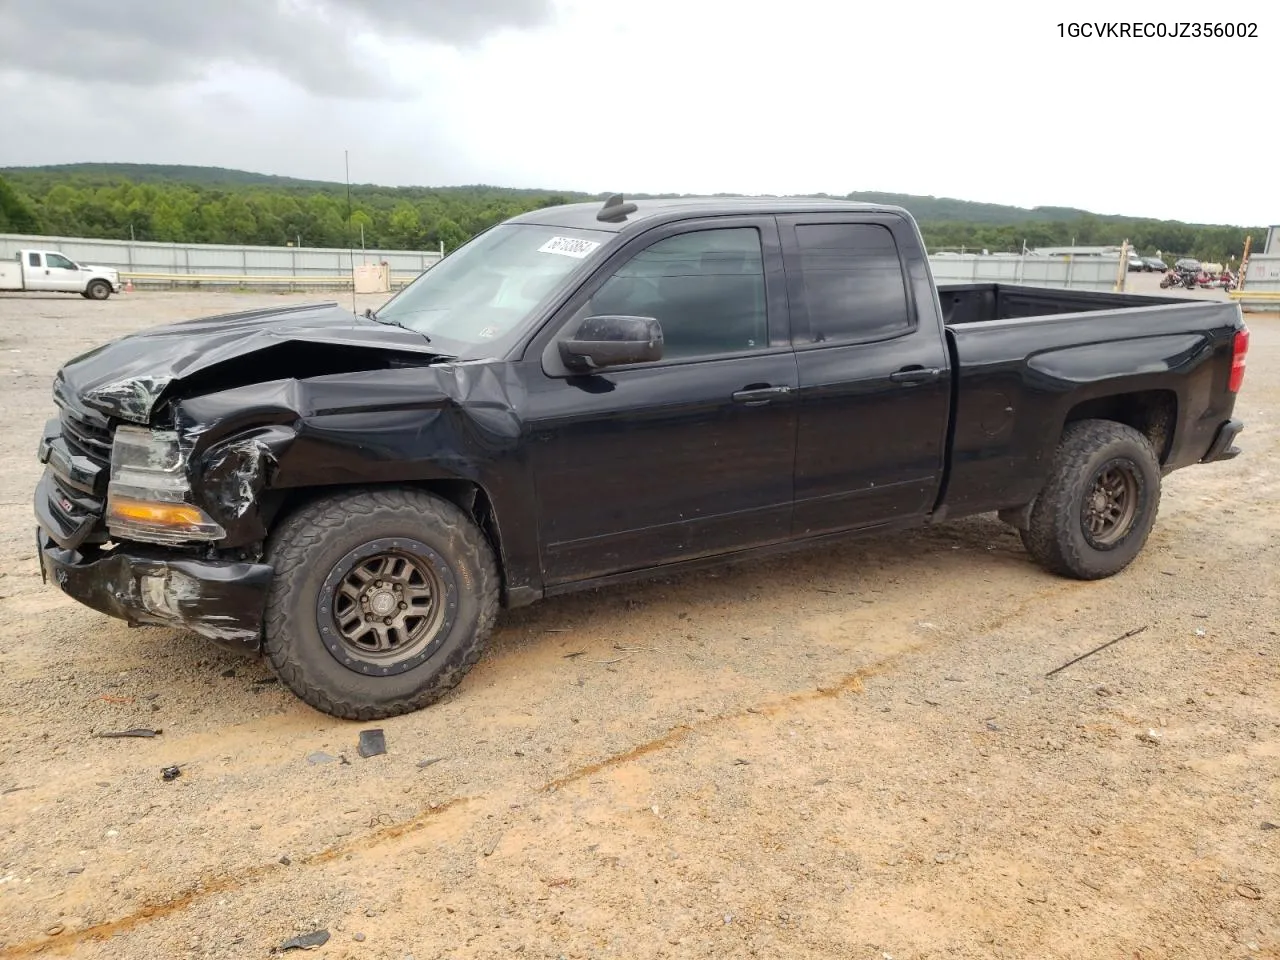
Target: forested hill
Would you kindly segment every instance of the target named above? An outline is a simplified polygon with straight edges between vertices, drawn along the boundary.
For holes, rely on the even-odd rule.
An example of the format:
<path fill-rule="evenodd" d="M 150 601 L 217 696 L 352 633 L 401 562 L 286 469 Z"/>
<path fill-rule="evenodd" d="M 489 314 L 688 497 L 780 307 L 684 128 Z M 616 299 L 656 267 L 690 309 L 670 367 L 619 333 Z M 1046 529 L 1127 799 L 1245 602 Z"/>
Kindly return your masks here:
<path fill-rule="evenodd" d="M 483 185 L 431 188 L 352 184 L 349 217 L 346 185 L 214 167 L 140 164 L 82 163 L 52 166 L 0 169 L 0 231 L 177 242 L 218 242 L 342 247 L 359 240 L 362 227 L 366 246 L 406 249 L 452 248 L 491 224 L 529 209 L 601 196 L 572 191 L 503 188 Z M 902 205 L 919 221 L 930 249 L 1016 251 L 1027 245 L 1116 244 L 1127 238 L 1144 253 L 1189 254 L 1216 261 L 1238 256 L 1246 233 L 1263 236 L 1262 228 L 1199 225 L 1107 215 L 1060 207 L 1024 208 L 946 198 L 866 191 L 847 194 L 846 199 Z"/>

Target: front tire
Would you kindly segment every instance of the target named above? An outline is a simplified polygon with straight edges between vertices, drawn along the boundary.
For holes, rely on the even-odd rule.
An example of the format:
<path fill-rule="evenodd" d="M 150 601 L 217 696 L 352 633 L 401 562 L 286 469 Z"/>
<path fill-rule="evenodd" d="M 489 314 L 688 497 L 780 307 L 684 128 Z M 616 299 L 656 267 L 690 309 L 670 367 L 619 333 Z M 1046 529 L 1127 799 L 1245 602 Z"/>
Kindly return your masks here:
<path fill-rule="evenodd" d="M 1047 483 L 1034 504 L 1022 541 L 1034 558 L 1050 572 L 1086 581 L 1110 577 L 1128 566 L 1144 546 L 1157 515 L 1161 489 L 1160 463 L 1149 439 L 1130 426 L 1107 420 L 1086 420 L 1069 425 L 1056 452 Z"/>
<path fill-rule="evenodd" d="M 344 719 L 375 720 L 411 712 L 432 704 L 457 684 L 480 657 L 498 612 L 499 580 L 494 552 L 476 525 L 454 504 L 418 489 L 389 488 L 328 496 L 305 505 L 281 522 L 268 541 L 267 559 L 275 568 L 265 616 L 264 651 L 276 675 L 301 699 L 321 712 Z"/>
<path fill-rule="evenodd" d="M 111 294 L 111 287 L 109 283 L 103 280 L 93 280 L 87 286 L 84 295 L 88 298 L 94 300 L 107 300 Z"/>

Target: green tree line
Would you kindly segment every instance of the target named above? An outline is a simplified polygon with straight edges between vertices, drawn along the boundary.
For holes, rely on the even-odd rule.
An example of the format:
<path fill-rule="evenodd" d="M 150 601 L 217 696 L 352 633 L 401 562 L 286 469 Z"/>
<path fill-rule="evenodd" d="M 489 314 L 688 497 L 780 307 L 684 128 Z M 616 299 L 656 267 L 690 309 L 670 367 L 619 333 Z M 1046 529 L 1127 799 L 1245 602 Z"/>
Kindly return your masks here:
<path fill-rule="evenodd" d="M 540 207 L 596 198 L 586 194 L 476 186 L 441 188 L 352 186 L 349 201 L 343 185 L 243 175 L 247 183 L 225 176 L 215 181 L 128 178 L 106 172 L 86 173 L 36 169 L 29 172 L 11 170 L 0 178 L 0 231 L 146 241 L 342 247 L 364 245 L 370 248 L 452 250 L 475 234 L 507 218 Z M 1024 220 L 1029 211 L 1008 208 L 1009 222 L 995 222 L 1000 206 L 892 195 L 918 218 L 929 250 L 1018 252 L 1023 246 L 1118 245 L 1126 239 L 1144 255 L 1191 256 L 1218 262 L 1239 257 L 1247 233 L 1261 240 L 1265 229 L 1187 224 L 1174 221 L 1122 218 L 1045 208 L 1045 220 Z M 849 199 L 879 199 L 880 195 L 854 193 Z M 965 215 L 966 206 L 973 208 L 973 219 L 952 219 Z"/>

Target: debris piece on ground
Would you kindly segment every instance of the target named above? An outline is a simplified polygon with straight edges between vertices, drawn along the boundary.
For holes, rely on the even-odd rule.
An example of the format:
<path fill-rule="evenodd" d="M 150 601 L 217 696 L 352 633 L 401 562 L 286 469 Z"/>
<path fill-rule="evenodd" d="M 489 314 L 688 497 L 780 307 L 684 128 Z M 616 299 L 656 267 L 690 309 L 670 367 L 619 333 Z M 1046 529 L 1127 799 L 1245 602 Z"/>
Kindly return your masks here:
<path fill-rule="evenodd" d="M 1135 735 L 1138 740 L 1155 745 L 1161 744 L 1161 738 L 1159 732 L 1153 729 L 1150 729 L 1143 733 L 1139 733 Z"/>
<path fill-rule="evenodd" d="M 165 782 L 176 780 L 181 774 L 181 769 L 177 764 L 163 768 L 161 772 L 162 778 Z"/>
<path fill-rule="evenodd" d="M 1235 889 L 1238 895 L 1251 900 L 1257 900 L 1262 898 L 1262 892 L 1256 885 L 1240 883 L 1236 885 Z"/>
<path fill-rule="evenodd" d="M 288 866 L 292 864 L 292 861 L 290 857 L 286 855 L 284 855 L 279 858 L 279 863 L 285 866 Z"/>
<path fill-rule="evenodd" d="M 94 735 L 99 738 L 153 738 L 162 734 L 162 729 L 140 728 L 134 728 L 122 731 L 105 731 Z"/>
<path fill-rule="evenodd" d="M 365 758 L 386 754 L 386 743 L 383 729 L 372 729 L 360 732 L 357 752 L 360 757 Z"/>
<path fill-rule="evenodd" d="M 361 932 L 355 932 L 352 937 L 355 942 L 364 942 L 366 938 L 365 934 Z"/>
<path fill-rule="evenodd" d="M 424 769 L 444 759 L 443 757 L 433 756 L 429 756 L 420 761 L 415 765 L 420 769 Z"/>
<path fill-rule="evenodd" d="M 1075 658 L 1045 674 L 1046 678 L 1051 677 L 1074 664 L 1103 650 L 1123 640 L 1137 635 L 1147 630 L 1149 625 L 1144 625 L 1127 632 Z"/>
<path fill-rule="evenodd" d="M 57 936 L 64 932 L 65 928 L 63 924 L 56 924 L 46 929 L 45 933 L 49 936 Z"/>
<path fill-rule="evenodd" d="M 308 763 L 315 765 L 324 764 L 336 761 L 337 758 L 323 751 L 319 751 L 311 753 L 307 757 Z"/>
<path fill-rule="evenodd" d="M 502 838 L 502 834 L 499 833 L 490 838 L 486 843 L 482 851 L 485 857 L 489 857 L 494 853 Z"/>
<path fill-rule="evenodd" d="M 1280 825 L 1267 821 L 1261 822 L 1261 829 L 1265 831 L 1268 830 L 1273 830 L 1280 829 Z"/>
<path fill-rule="evenodd" d="M 326 928 L 288 939 L 272 952 L 280 953 L 292 950 L 308 950 L 315 949 L 327 943 L 330 938 L 330 933 Z"/>
<path fill-rule="evenodd" d="M 220 676 L 224 678 L 234 678 L 236 675 L 236 669 L 233 667 L 225 669 L 221 672 Z"/>

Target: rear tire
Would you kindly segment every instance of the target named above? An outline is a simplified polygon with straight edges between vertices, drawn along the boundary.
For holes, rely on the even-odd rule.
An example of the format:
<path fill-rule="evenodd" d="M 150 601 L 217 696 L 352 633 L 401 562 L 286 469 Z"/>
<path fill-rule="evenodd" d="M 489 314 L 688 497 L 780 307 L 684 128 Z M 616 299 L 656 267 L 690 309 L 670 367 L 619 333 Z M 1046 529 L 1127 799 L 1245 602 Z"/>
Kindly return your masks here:
<path fill-rule="evenodd" d="M 418 489 L 390 488 L 327 496 L 302 507 L 282 521 L 268 540 L 267 559 L 275 568 L 265 616 L 264 651 L 275 673 L 302 701 L 331 716 L 362 721 L 391 717 L 427 707 L 456 685 L 478 659 L 497 616 L 499 579 L 494 553 L 479 528 L 454 504 Z"/>
<path fill-rule="evenodd" d="M 1160 464 L 1149 440 L 1132 427 L 1108 420 L 1087 420 L 1068 425 L 1055 455 L 1048 480 L 1032 508 L 1028 530 L 1020 531 L 1025 547 L 1043 567 L 1058 574 L 1088 581 L 1108 577 L 1127 567 L 1143 548 L 1157 515 L 1161 489 Z"/>
<path fill-rule="evenodd" d="M 91 281 L 87 286 L 84 294 L 87 298 L 95 300 L 105 300 L 109 298 L 111 294 L 111 287 L 108 282 L 99 279 Z"/>

